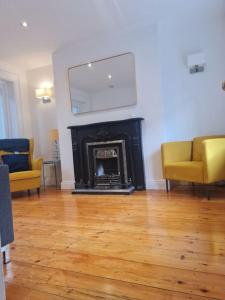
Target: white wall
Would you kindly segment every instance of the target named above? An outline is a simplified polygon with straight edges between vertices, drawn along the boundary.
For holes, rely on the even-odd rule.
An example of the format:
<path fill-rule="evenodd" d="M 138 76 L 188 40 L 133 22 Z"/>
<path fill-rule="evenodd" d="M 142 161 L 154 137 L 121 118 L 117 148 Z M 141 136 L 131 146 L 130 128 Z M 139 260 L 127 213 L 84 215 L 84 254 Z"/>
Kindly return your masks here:
<path fill-rule="evenodd" d="M 39 68 L 32 70 L 27 71 L 28 96 L 30 103 L 30 113 L 32 121 L 32 128 L 33 136 L 35 144 L 34 151 L 34 157 L 41 157 L 45 160 L 52 159 L 52 143 L 50 139 L 50 133 L 51 129 L 58 128 L 57 123 L 56 112 L 56 108 L 55 97 L 52 98 L 50 103 L 43 104 L 42 101 L 35 98 L 35 89 L 38 88 L 44 84 L 53 85 L 53 73 L 52 66 L 50 65 Z M 46 185 L 51 185 L 55 184 L 54 171 L 52 166 L 46 166 L 45 169 L 45 175 Z M 58 170 L 58 178 L 60 178 L 60 170 Z"/>
<path fill-rule="evenodd" d="M 71 142 L 70 132 L 66 128 L 70 125 L 86 124 L 96 122 L 129 118 L 134 117 L 144 117 L 143 128 L 143 136 L 144 152 L 147 187 L 153 188 L 163 187 L 161 170 L 160 149 L 161 143 L 167 140 L 185 140 L 201 135 L 225 133 L 224 115 L 225 107 L 225 94 L 220 87 L 225 77 L 225 66 L 224 62 L 225 44 L 225 21 L 217 18 L 207 21 L 183 23 L 171 22 L 160 23 L 158 27 L 154 26 L 150 28 L 118 36 L 111 35 L 68 46 L 57 51 L 53 57 L 55 83 L 57 102 L 57 117 L 59 122 L 63 177 L 62 188 L 72 187 L 74 179 L 73 174 Z M 75 116 L 71 113 L 67 75 L 67 68 L 77 65 L 123 53 L 130 51 L 134 53 L 136 62 L 137 102 L 136 106 Z M 205 51 L 207 64 L 205 72 L 191 75 L 186 64 L 187 55 L 201 51 Z"/>
<path fill-rule="evenodd" d="M 50 130 L 56 128 L 57 128 L 56 111 L 56 105 L 54 97 L 50 103 L 43 104 L 41 100 L 35 98 L 35 89 L 43 85 L 43 83 L 48 83 L 49 85 L 53 85 L 53 76 L 52 65 L 46 66 L 36 69 L 27 71 L 28 96 L 30 103 L 30 107 L 32 123 L 32 129 L 33 135 L 35 142 L 35 156 L 40 156 L 46 159 L 51 159 L 51 153 Z"/>
<path fill-rule="evenodd" d="M 225 133 L 225 121 L 224 117 L 225 109 L 225 94 L 221 87 L 222 83 L 225 79 L 225 66 L 224 62 L 225 44 L 225 21 L 221 19 L 215 19 L 214 21 L 196 24 L 176 24 L 166 23 L 160 25 L 160 58 L 162 77 L 163 104 L 165 108 L 165 116 L 164 114 L 166 134 L 168 140 L 179 140 L 192 139 L 194 136 Z M 188 54 L 199 52 L 200 51 L 205 51 L 207 65 L 204 73 L 191 75 L 188 70 L 186 60 Z"/>
<path fill-rule="evenodd" d="M 143 128 L 143 138 L 146 178 L 148 187 L 154 187 L 161 184 L 160 151 L 160 144 L 164 140 L 163 123 L 162 99 L 160 93 L 160 79 L 158 57 L 158 36 L 157 27 L 155 26 L 148 29 L 114 36 L 112 35 L 90 40 L 79 44 L 74 44 L 69 47 L 62 48 L 53 55 L 53 60 L 56 100 L 57 102 L 57 116 L 60 134 L 60 143 L 63 181 L 62 188 L 72 188 L 74 180 L 71 139 L 67 126 L 72 125 L 85 124 L 103 121 L 124 119 L 134 117 L 144 117 Z M 127 107 L 108 111 L 91 113 L 77 116 L 72 115 L 70 104 L 67 71 L 69 67 L 74 66 L 127 52 L 133 52 L 135 56 L 136 66 L 137 97 L 138 101 L 136 106 Z"/>

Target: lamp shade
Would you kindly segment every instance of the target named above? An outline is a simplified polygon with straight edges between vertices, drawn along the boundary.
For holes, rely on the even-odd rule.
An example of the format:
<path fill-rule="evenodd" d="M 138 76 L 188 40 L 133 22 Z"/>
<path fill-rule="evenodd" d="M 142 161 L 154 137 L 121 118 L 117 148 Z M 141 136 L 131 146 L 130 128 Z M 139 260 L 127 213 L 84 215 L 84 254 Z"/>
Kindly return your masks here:
<path fill-rule="evenodd" d="M 58 129 L 52 129 L 50 132 L 50 137 L 51 141 L 57 141 L 59 138 Z"/>
<path fill-rule="evenodd" d="M 46 98 L 51 98 L 52 96 L 52 88 L 39 88 L 35 90 L 36 98 L 41 98 L 39 99 Z"/>

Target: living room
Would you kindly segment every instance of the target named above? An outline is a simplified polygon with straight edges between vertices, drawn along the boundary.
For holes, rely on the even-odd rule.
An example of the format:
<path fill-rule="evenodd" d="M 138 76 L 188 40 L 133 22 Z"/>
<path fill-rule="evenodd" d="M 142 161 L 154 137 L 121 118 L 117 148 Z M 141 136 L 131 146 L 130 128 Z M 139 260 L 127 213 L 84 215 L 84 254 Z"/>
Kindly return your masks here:
<path fill-rule="evenodd" d="M 3 0 L 0 4 L 0 28 L 2 40 L 0 50 L 0 152 L 2 163 L 0 173 L 0 206 L 3 266 L 6 299 L 126 299 L 225 299 L 225 248 L 224 244 L 225 206 L 225 126 L 224 122 L 225 100 L 225 69 L 223 64 L 225 23 L 225 0 L 209 0 L 75 0 L 53 1 Z"/>

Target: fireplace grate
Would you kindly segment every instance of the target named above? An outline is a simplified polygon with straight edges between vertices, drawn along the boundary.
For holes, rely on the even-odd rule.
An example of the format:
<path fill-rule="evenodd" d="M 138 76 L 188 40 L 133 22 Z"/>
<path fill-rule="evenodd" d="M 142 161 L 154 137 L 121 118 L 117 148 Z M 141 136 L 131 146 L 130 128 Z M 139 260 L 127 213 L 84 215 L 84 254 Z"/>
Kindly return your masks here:
<path fill-rule="evenodd" d="M 102 188 L 100 187 L 106 188 L 110 188 L 114 186 L 118 187 L 119 186 L 121 185 L 121 176 L 119 175 L 104 175 L 100 176 L 94 176 L 95 187 L 98 188 Z"/>

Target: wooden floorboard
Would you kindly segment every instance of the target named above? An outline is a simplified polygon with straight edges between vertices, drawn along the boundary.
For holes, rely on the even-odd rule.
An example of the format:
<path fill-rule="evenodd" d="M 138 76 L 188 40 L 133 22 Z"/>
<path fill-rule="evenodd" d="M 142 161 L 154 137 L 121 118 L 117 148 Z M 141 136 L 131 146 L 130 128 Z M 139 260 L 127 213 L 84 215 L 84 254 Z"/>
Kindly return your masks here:
<path fill-rule="evenodd" d="M 5 267 L 5 275 L 7 287 L 7 300 L 31 300 L 42 299 L 51 300 L 74 299 L 78 300 L 109 299 L 169 300 L 192 299 L 225 299 L 225 195 L 223 191 L 215 194 L 211 201 L 207 201 L 200 191 L 195 197 L 187 190 L 174 190 L 168 195 L 163 191 L 137 192 L 129 196 L 101 195 L 72 195 L 68 192 L 49 190 L 42 192 L 41 197 L 34 195 L 30 197 L 24 196 L 14 198 L 13 205 L 15 232 L 15 241 L 11 246 L 11 263 Z"/>

